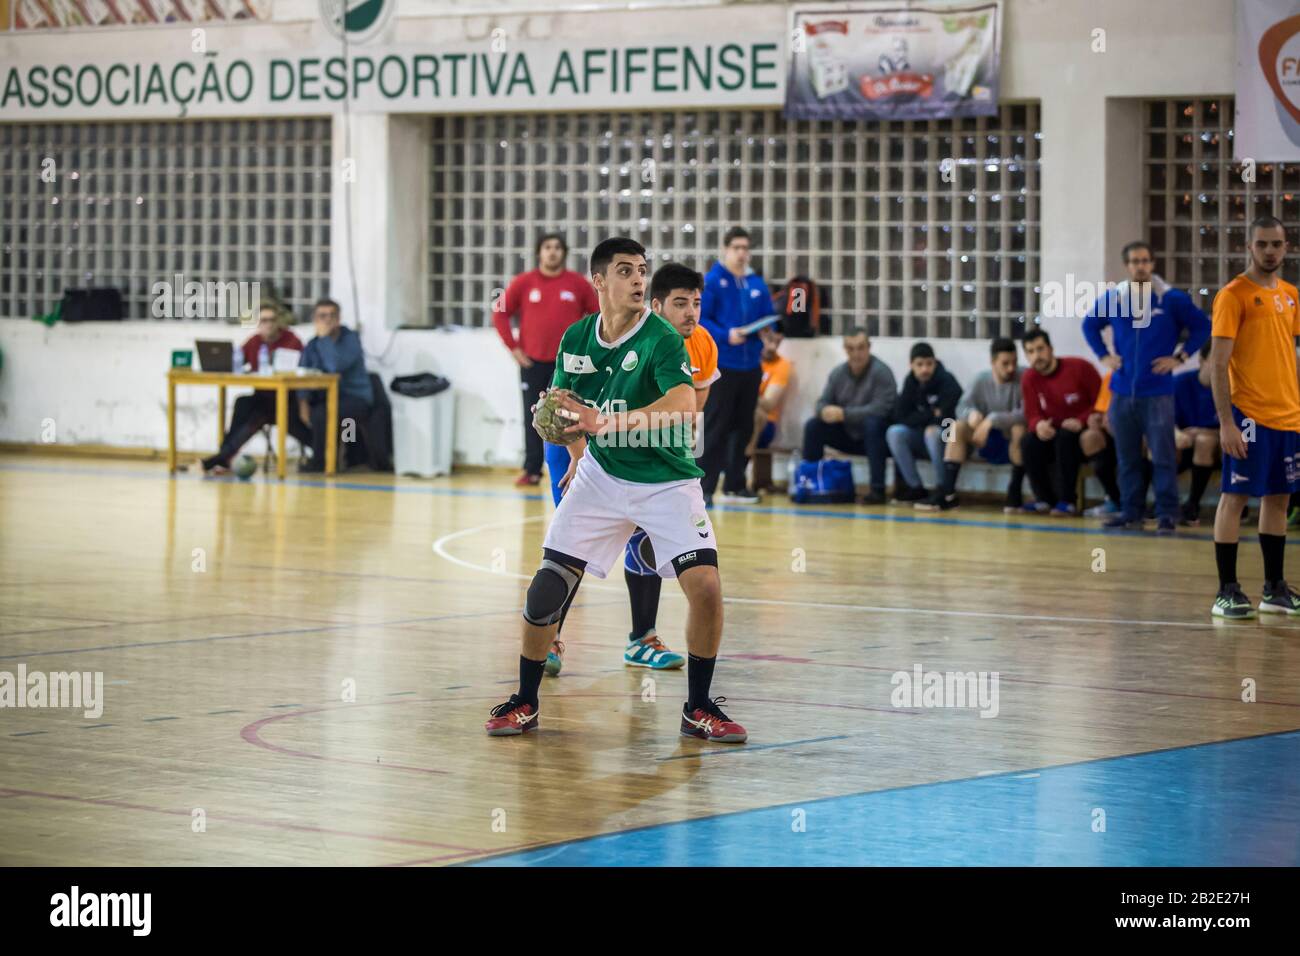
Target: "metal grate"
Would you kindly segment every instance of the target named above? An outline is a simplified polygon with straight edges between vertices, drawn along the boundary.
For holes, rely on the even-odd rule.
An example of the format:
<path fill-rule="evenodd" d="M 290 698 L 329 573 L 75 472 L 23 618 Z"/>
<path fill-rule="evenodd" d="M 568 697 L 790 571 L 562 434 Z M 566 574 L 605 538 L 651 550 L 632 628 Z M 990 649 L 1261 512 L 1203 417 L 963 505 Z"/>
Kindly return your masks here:
<path fill-rule="evenodd" d="M 1293 224 L 1300 223 L 1300 164 L 1257 163 L 1252 183 L 1243 178 L 1244 164 L 1232 161 L 1234 98 L 1150 100 L 1145 103 L 1145 162 L 1146 228 L 1161 275 L 1175 286 L 1189 290 L 1202 309 L 1210 310 L 1215 292 L 1246 267 L 1246 227 L 1258 215 L 1274 214 L 1288 224 L 1288 239 L 1294 245 L 1300 236 Z"/>
<path fill-rule="evenodd" d="M 172 282 L 175 273 L 201 283 L 270 281 L 296 310 L 307 308 L 329 285 L 331 124 L 328 119 L 60 124 L 0 124 L 0 317 L 28 317 L 51 310 L 67 287 L 113 286 L 122 290 L 127 318 L 152 318 L 154 282 Z M 46 182 L 41 176 L 45 159 L 54 160 L 55 182 Z"/>
<path fill-rule="evenodd" d="M 1039 109 L 1037 104 L 1006 104 L 994 118 L 872 124 L 787 122 L 777 110 L 506 115 L 433 117 L 430 228 L 430 300 L 433 324 L 486 325 L 495 293 L 519 272 L 534 267 L 532 247 L 539 234 L 558 228 L 571 246 L 570 267 L 581 270 L 595 241 L 621 232 L 645 244 L 657 263 L 674 259 L 704 270 L 717 258 L 723 231 L 740 223 L 754 234 L 755 266 L 774 289 L 794 274 L 808 274 L 829 293 L 834 329 L 861 323 L 874 335 L 938 338 L 981 338 L 1011 334 L 1036 312 L 1039 268 Z"/>

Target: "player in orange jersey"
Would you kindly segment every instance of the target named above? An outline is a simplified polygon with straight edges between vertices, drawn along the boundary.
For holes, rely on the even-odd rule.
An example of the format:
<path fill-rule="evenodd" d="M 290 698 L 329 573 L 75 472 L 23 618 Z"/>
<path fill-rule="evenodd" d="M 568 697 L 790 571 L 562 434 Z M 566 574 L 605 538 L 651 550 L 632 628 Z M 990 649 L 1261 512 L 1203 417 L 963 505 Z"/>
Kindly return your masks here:
<path fill-rule="evenodd" d="M 1263 215 L 1252 222 L 1248 231 L 1249 267 L 1215 295 L 1212 320 L 1211 383 L 1220 426 L 1220 442 L 1223 452 L 1221 495 L 1215 519 L 1215 544 L 1220 586 L 1211 614 L 1228 619 L 1252 618 L 1256 614 L 1238 581 L 1236 563 L 1242 509 L 1250 496 L 1260 498 L 1259 535 L 1264 565 L 1263 597 L 1258 607 L 1259 612 L 1300 615 L 1300 595 L 1286 584 L 1283 571 L 1288 498 L 1300 488 L 1300 382 L 1297 378 L 1296 336 L 1300 334 L 1300 292 L 1278 276 L 1288 250 L 1285 228 L 1277 218 Z"/>

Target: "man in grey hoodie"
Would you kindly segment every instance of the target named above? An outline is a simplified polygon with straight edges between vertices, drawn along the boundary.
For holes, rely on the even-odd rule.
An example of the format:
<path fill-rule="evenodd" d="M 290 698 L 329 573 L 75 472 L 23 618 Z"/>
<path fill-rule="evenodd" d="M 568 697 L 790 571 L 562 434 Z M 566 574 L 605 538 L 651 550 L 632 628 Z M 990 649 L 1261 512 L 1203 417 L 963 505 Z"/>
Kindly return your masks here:
<path fill-rule="evenodd" d="M 884 362 L 870 354 L 870 340 L 864 329 L 855 327 L 846 332 L 843 339 L 847 361 L 833 369 L 816 407 L 816 414 L 805 423 L 802 457 L 807 461 L 822 460 L 826 446 L 851 454 L 865 455 L 869 458 L 871 490 L 861 501 L 865 504 L 885 504 L 886 464 L 889 452 L 885 436 L 895 401 L 897 384 L 894 374 Z"/>

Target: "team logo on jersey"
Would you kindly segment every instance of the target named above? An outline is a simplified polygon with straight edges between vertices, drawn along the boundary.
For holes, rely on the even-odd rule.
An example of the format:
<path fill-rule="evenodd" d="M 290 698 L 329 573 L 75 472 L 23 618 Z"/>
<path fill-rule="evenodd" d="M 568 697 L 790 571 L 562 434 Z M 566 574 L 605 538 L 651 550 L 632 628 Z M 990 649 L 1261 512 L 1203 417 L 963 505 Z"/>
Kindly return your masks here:
<path fill-rule="evenodd" d="M 758 298 L 760 295 L 760 290 L 754 288 L 751 292 L 751 298 Z"/>
<path fill-rule="evenodd" d="M 569 302 L 576 301 L 574 294 L 569 290 L 561 290 L 560 295 L 561 301 L 567 301 Z"/>
<path fill-rule="evenodd" d="M 529 301 L 533 303 L 541 302 L 542 296 L 540 289 L 533 288 L 530 292 L 529 297 Z"/>
<path fill-rule="evenodd" d="M 631 372 L 636 368 L 639 360 L 636 352 L 632 350 L 625 355 L 621 363 L 621 367 L 624 371 Z"/>
<path fill-rule="evenodd" d="M 592 362 L 589 356 L 585 355 L 576 355 L 565 352 L 563 358 L 563 363 L 565 372 L 575 374 L 588 374 L 597 372 L 597 369 Z"/>
<path fill-rule="evenodd" d="M 692 369 L 684 362 L 681 366 L 681 370 L 688 375 L 692 375 Z"/>

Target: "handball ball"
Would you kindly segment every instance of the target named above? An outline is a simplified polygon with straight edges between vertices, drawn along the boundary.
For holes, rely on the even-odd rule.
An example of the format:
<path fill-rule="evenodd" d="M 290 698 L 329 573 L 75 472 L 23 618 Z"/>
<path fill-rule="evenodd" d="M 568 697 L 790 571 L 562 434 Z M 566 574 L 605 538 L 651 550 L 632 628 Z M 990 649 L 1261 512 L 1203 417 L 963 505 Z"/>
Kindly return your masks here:
<path fill-rule="evenodd" d="M 583 401 L 571 390 L 554 388 L 547 391 L 537 404 L 534 412 L 533 425 L 536 432 L 547 442 L 558 445 L 569 445 L 585 435 L 580 431 L 567 432 L 566 429 L 575 424 L 575 420 L 560 408 L 560 399 L 567 396 L 578 402 Z"/>
<path fill-rule="evenodd" d="M 252 475 L 256 473 L 257 467 L 256 461 L 250 455 L 241 455 L 236 461 L 233 469 L 237 477 L 241 480 L 249 480 Z"/>

